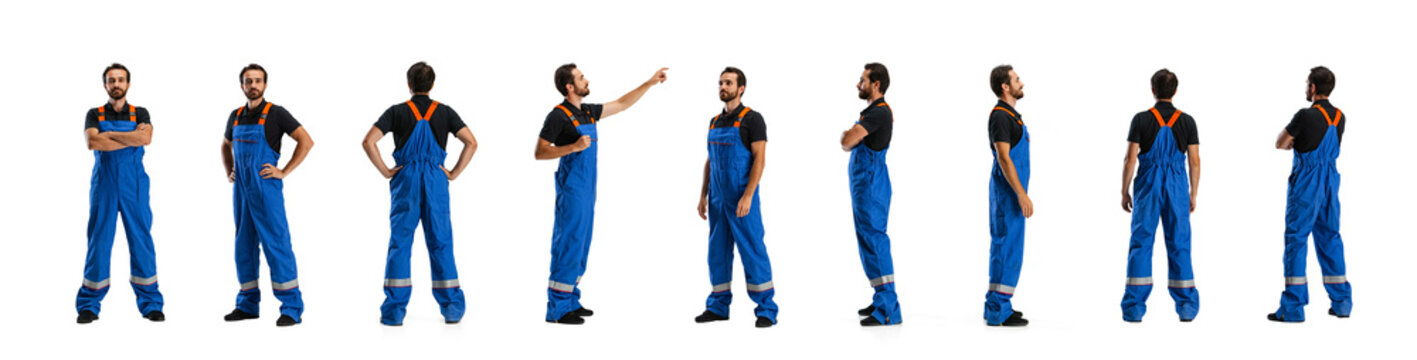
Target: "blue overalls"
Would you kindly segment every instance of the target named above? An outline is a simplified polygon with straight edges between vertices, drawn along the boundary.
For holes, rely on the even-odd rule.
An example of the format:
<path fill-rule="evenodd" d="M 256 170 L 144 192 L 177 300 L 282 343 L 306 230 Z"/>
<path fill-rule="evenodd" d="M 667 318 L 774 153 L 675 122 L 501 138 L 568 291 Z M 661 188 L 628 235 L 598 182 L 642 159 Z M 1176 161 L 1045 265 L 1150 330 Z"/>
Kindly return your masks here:
<path fill-rule="evenodd" d="M 425 114 L 421 114 L 413 102 L 407 101 L 417 123 L 401 149 L 393 154 L 400 169 L 390 181 L 391 202 L 390 221 L 391 232 L 384 284 L 386 298 L 381 307 L 381 323 L 388 325 L 402 324 L 410 297 L 412 284 L 410 269 L 411 251 L 415 229 L 421 220 L 430 259 L 433 294 L 446 321 L 459 322 L 465 311 L 465 298 L 460 288 L 454 256 L 448 185 L 448 178 L 442 166 L 447 154 L 436 141 L 429 120 L 440 103 L 433 101 Z"/>
<path fill-rule="evenodd" d="M 596 119 L 588 116 L 584 124 L 566 107 L 559 105 L 556 107 L 564 112 L 581 135 L 590 137 L 592 141 L 588 148 L 579 152 L 574 152 L 561 157 L 555 177 L 556 199 L 554 227 L 552 236 L 550 277 L 548 285 L 547 321 L 557 321 L 567 313 L 583 308 L 579 301 L 581 294 L 578 284 L 586 270 L 588 254 L 592 236 L 597 176 L 597 144 Z"/>
<path fill-rule="evenodd" d="M 709 170 L 708 218 L 710 227 L 708 261 L 712 290 L 706 301 L 707 310 L 721 316 L 728 317 L 732 298 L 731 290 L 733 255 L 735 244 L 741 256 L 749 297 L 758 305 L 754 311 L 756 317 L 766 317 L 776 324 L 777 320 L 778 306 L 773 302 L 774 288 L 769 257 L 763 241 L 764 229 L 762 222 L 758 192 L 754 192 L 750 213 L 743 217 L 737 217 L 738 203 L 747 188 L 754 157 L 742 141 L 739 127 L 743 118 L 751 109 L 746 107 L 738 115 L 733 127 L 715 128 L 712 122 L 708 135 Z"/>
<path fill-rule="evenodd" d="M 260 291 L 258 287 L 260 251 L 264 250 L 270 272 L 274 295 L 281 301 L 280 313 L 300 322 L 303 305 L 299 288 L 295 258 L 292 250 L 282 191 L 283 183 L 281 179 L 262 179 L 260 172 L 264 164 L 278 165 L 279 154 L 270 147 L 267 141 L 265 123 L 272 104 L 267 103 L 262 110 L 258 124 L 241 125 L 237 122 L 246 106 L 238 108 L 233 124 L 232 135 L 232 150 L 235 182 L 233 187 L 234 217 L 236 227 L 235 248 L 235 259 L 240 289 L 236 297 L 236 309 L 249 314 L 259 314 Z"/>
<path fill-rule="evenodd" d="M 90 212 L 87 232 L 88 246 L 82 285 L 77 294 L 76 305 L 77 311 L 91 311 L 95 314 L 100 313 L 100 303 L 109 289 L 110 258 L 115 235 L 117 218 L 120 213 L 129 247 L 131 283 L 135 293 L 140 314 L 163 310 L 163 298 L 158 289 L 154 247 L 151 235 L 152 216 L 149 204 L 149 180 L 143 164 L 144 147 L 136 146 L 110 151 L 94 151 L 95 164 L 92 171 L 90 197 Z M 136 107 L 128 104 L 129 121 L 105 121 L 105 105 L 98 108 L 98 131 L 103 132 L 128 132 L 136 129 L 137 123 Z"/>
<path fill-rule="evenodd" d="M 984 310 L 984 318 L 989 325 L 1000 325 L 1013 314 L 1011 299 L 1018 281 L 1023 259 L 1025 222 L 1018 199 L 998 162 L 997 154 L 995 154 L 991 174 L 989 199 L 990 203 L 989 212 L 991 242 L 989 268 L 989 283 Z M 1009 154 L 1022 187 L 1027 191 L 1030 173 L 1030 141 L 1027 127 L 1017 115 L 1001 107 L 995 107 L 993 111 L 1004 111 L 1020 125 L 1023 133 L 1018 143 L 1011 147 Z"/>
<path fill-rule="evenodd" d="M 876 151 L 867 146 L 863 141 L 852 149 L 849 166 L 850 184 L 855 228 L 861 260 L 867 277 L 875 292 L 872 301 L 874 312 L 870 315 L 882 324 L 897 324 L 901 322 L 901 314 L 894 282 L 893 264 L 887 227 L 892 189 L 886 162 L 886 155 L 889 147 Z M 883 102 L 875 106 L 890 108 Z"/>
<path fill-rule="evenodd" d="M 1283 321 L 1304 321 L 1303 307 L 1308 303 L 1306 268 L 1308 236 L 1312 233 L 1323 276 L 1323 283 L 1331 301 L 1331 309 L 1339 316 L 1349 316 L 1352 307 L 1351 286 L 1347 280 L 1342 240 L 1339 232 L 1340 218 L 1339 188 L 1340 176 L 1336 168 L 1336 161 L 1340 154 L 1337 126 L 1342 119 L 1342 111 L 1337 109 L 1333 117 L 1322 106 L 1314 105 L 1323 115 L 1329 125 L 1317 149 L 1303 153 L 1295 151 L 1289 183 L 1286 210 L 1284 266 L 1285 286 L 1276 315 Z"/>
<path fill-rule="evenodd" d="M 1139 165 L 1135 179 L 1130 242 L 1125 290 L 1121 304 L 1124 321 L 1141 321 L 1146 311 L 1146 301 L 1152 289 L 1152 256 L 1158 217 L 1163 225 L 1168 258 L 1168 287 L 1180 319 L 1189 320 L 1196 317 L 1199 307 L 1199 294 L 1195 287 L 1190 254 L 1191 233 L 1190 228 L 1190 186 L 1187 174 L 1187 154 L 1179 150 L 1173 134 L 1173 126 L 1183 113 L 1178 110 L 1166 121 L 1157 109 L 1153 108 L 1149 111 L 1155 116 L 1160 126 L 1153 143 L 1148 151 L 1139 155 Z"/>

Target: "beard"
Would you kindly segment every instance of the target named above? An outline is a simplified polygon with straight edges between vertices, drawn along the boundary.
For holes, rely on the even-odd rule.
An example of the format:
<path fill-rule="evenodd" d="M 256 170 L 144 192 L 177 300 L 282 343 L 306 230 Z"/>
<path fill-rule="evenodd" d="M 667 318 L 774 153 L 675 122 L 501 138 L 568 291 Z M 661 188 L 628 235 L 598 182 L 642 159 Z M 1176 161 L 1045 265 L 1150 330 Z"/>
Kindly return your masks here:
<path fill-rule="evenodd" d="M 1024 96 L 1023 90 L 1019 89 L 1014 91 L 1011 95 L 1017 100 L 1018 99 L 1022 99 Z"/>
<path fill-rule="evenodd" d="M 871 94 L 868 90 L 864 89 L 858 89 L 858 97 L 863 100 L 865 100 L 869 99 Z"/>
<path fill-rule="evenodd" d="M 589 95 L 590 91 L 588 87 L 587 85 L 587 87 L 579 89 L 576 90 L 576 94 L 580 97 L 585 97 Z"/>
<path fill-rule="evenodd" d="M 124 98 L 126 95 L 126 89 L 114 88 L 109 90 L 108 94 L 111 99 L 116 100 Z"/>
<path fill-rule="evenodd" d="M 1306 101 L 1310 102 L 1314 102 L 1313 101 L 1314 94 L 1311 92 L 1306 92 Z"/>
<path fill-rule="evenodd" d="M 263 90 L 253 88 L 248 90 L 245 95 L 250 100 L 254 100 L 259 99 L 263 97 Z"/>
<path fill-rule="evenodd" d="M 730 93 L 726 91 L 721 90 L 719 94 L 720 101 L 727 102 L 737 97 L 738 93 Z"/>

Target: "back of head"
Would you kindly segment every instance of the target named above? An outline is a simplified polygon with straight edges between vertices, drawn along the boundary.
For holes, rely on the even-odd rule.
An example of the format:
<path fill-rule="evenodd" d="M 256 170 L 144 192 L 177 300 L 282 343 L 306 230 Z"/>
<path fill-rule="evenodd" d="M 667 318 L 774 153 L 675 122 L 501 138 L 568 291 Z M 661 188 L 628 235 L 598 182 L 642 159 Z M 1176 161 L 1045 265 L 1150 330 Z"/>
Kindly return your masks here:
<path fill-rule="evenodd" d="M 1176 75 L 1167 69 L 1163 68 L 1155 72 L 1151 78 L 1151 87 L 1156 99 L 1161 100 L 1170 100 L 1176 93 L 1178 86 L 1178 80 Z"/>
<path fill-rule="evenodd" d="M 433 68 L 424 62 L 419 62 L 412 65 L 407 72 L 407 82 L 412 92 L 417 93 L 426 93 L 430 91 L 434 84 L 436 76 Z"/>

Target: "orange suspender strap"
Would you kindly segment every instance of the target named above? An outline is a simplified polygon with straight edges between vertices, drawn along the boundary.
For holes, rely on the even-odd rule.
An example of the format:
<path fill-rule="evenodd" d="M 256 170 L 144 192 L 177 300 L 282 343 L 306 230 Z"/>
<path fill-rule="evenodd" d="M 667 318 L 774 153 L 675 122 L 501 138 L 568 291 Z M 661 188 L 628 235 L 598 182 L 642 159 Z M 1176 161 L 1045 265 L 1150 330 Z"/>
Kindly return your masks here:
<path fill-rule="evenodd" d="M 264 125 L 270 109 L 273 104 L 268 102 L 264 107 L 261 113 L 261 115 L 258 121 L 258 125 Z M 242 114 L 244 110 L 245 106 L 242 106 L 237 109 L 236 116 L 237 114 L 237 119 L 233 120 L 233 126 L 237 125 L 239 121 L 239 118 Z"/>
<path fill-rule="evenodd" d="M 571 111 L 562 105 L 557 105 L 556 108 L 561 109 L 572 122 L 574 126 L 580 126 L 579 122 L 576 118 Z"/>
<path fill-rule="evenodd" d="M 100 106 L 97 110 L 98 112 L 98 116 L 97 121 L 101 122 L 106 120 L 105 119 L 105 106 Z"/>
<path fill-rule="evenodd" d="M 742 120 L 751 109 L 752 108 L 745 107 L 740 113 L 736 119 L 733 126 L 736 128 L 740 126 Z M 710 125 L 710 130 L 714 129 L 717 121 L 722 114 L 715 116 Z"/>
<path fill-rule="evenodd" d="M 889 112 L 890 110 L 893 114 L 893 111 L 886 102 L 882 102 L 882 103 L 877 105 L 877 107 L 886 107 Z M 861 120 L 864 120 L 864 116 L 862 116 Z M 894 120 L 892 115 L 892 117 L 892 123 Z"/>
<path fill-rule="evenodd" d="M 1164 127 L 1170 127 L 1174 125 L 1174 124 L 1182 113 L 1180 110 L 1176 110 L 1175 112 L 1169 120 L 1169 121 L 1163 119 L 1159 112 L 1156 108 L 1151 108 L 1150 110 L 1156 118 L 1159 124 Z"/>
<path fill-rule="evenodd" d="M 128 104 L 129 109 L 128 109 L 130 121 L 135 122 L 137 121 L 136 117 L 136 113 L 135 106 Z M 105 121 L 105 106 L 100 106 L 98 109 L 98 121 Z"/>
<path fill-rule="evenodd" d="M 1325 109 L 1318 105 L 1314 105 L 1313 107 L 1319 109 L 1323 115 L 1326 121 L 1329 126 L 1337 126 L 1342 117 L 1342 113 L 1341 109 L 1336 109 L 1336 115 L 1330 119 L 1329 113 Z"/>
<path fill-rule="evenodd" d="M 997 106 L 993 109 L 996 110 L 1001 110 L 1013 117 L 1019 125 L 1023 125 L 1023 122 L 1012 112 L 1002 107 L 997 107 Z"/>
<path fill-rule="evenodd" d="M 420 114 L 414 103 L 411 100 L 406 102 L 412 111 L 417 121 L 426 121 L 431 119 L 431 116 L 437 107 L 439 103 L 437 101 L 433 101 L 428 110 L 427 114 Z"/>

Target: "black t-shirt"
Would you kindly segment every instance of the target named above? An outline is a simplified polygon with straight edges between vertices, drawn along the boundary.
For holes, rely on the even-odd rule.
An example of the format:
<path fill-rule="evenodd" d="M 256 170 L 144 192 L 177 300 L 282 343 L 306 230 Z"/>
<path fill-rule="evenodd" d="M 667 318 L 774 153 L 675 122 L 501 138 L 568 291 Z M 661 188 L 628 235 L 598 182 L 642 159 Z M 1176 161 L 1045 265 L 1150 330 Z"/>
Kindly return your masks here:
<path fill-rule="evenodd" d="M 581 135 L 565 112 L 559 108 L 552 108 L 547 116 L 540 132 L 539 137 L 557 146 L 562 146 L 572 144 L 578 141 Z M 564 100 L 560 105 L 571 111 L 581 125 L 599 123 L 604 105 L 583 103 L 579 108 Z"/>
<path fill-rule="evenodd" d="M 407 103 L 398 103 L 387 109 L 379 118 L 374 125 L 384 133 L 394 132 L 395 152 L 401 149 L 413 133 L 418 121 Z M 440 148 L 446 149 L 448 134 L 454 134 L 467 126 L 451 107 L 441 101 L 428 120 L 432 133 Z M 428 95 L 414 95 L 411 100 L 425 117 L 433 101 Z"/>
<path fill-rule="evenodd" d="M 766 141 L 767 139 L 765 122 L 763 116 L 755 110 L 749 110 L 743 117 L 739 125 L 740 139 L 745 148 L 751 151 L 751 143 L 758 141 Z M 738 121 L 738 115 L 744 111 L 745 107 L 741 102 L 738 107 L 730 111 L 721 112 L 711 123 L 711 128 L 733 127 L 734 122 Z"/>
<path fill-rule="evenodd" d="M 291 133 L 302 126 L 284 107 L 277 105 L 272 105 L 265 123 L 265 135 L 271 149 L 277 153 L 281 151 L 282 136 Z M 267 103 L 263 100 L 261 104 L 253 108 L 245 108 L 237 120 L 237 110 L 232 110 L 226 122 L 225 139 L 232 140 L 233 125 L 234 121 L 242 125 L 258 124 L 262 111 Z"/>
<path fill-rule="evenodd" d="M 1153 144 L 1161 127 L 1154 114 L 1149 110 L 1137 113 L 1132 120 L 1127 138 L 1129 142 L 1139 143 L 1139 155 L 1148 152 Z M 1194 119 L 1188 113 L 1182 112 L 1180 116 L 1171 127 L 1179 152 L 1186 153 L 1189 145 L 1199 145 L 1198 129 Z M 1170 101 L 1160 101 L 1154 107 L 1166 122 L 1178 111 Z"/>
<path fill-rule="evenodd" d="M 104 121 L 130 121 L 129 107 L 125 104 L 121 109 L 114 109 L 111 104 L 105 104 Z M 98 108 L 90 108 L 86 115 L 85 128 L 99 128 L 98 113 Z M 136 116 L 137 123 L 144 123 L 151 124 L 148 111 L 143 107 L 135 107 L 134 113 Z"/>
<path fill-rule="evenodd" d="M 869 148 L 876 151 L 883 150 L 889 146 L 892 134 L 893 124 L 893 114 L 891 109 L 883 97 L 873 102 L 865 109 L 861 111 L 861 115 L 859 123 L 869 134 L 861 141 Z"/>
<path fill-rule="evenodd" d="M 1002 111 L 996 109 L 991 112 L 988 125 L 989 129 L 989 146 L 991 150 L 995 149 L 994 143 L 999 142 L 1009 142 L 1010 146 L 1016 146 L 1023 137 L 1023 126 L 1021 123 L 1021 114 L 1006 103 L 1001 100 L 995 106 L 1006 109 Z"/>
<path fill-rule="evenodd" d="M 1328 128 L 1328 121 L 1320 110 L 1310 107 L 1298 111 L 1286 127 L 1286 132 L 1294 138 L 1293 149 L 1300 153 L 1304 153 L 1315 150 L 1320 144 Z M 1313 103 L 1324 108 L 1330 117 L 1338 116 L 1338 109 L 1325 99 L 1316 101 Z M 1347 119 L 1346 113 L 1339 121 L 1336 127 L 1336 134 L 1340 146 Z"/>

